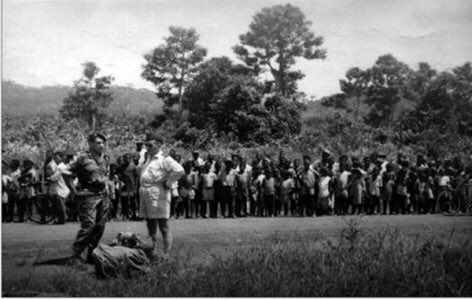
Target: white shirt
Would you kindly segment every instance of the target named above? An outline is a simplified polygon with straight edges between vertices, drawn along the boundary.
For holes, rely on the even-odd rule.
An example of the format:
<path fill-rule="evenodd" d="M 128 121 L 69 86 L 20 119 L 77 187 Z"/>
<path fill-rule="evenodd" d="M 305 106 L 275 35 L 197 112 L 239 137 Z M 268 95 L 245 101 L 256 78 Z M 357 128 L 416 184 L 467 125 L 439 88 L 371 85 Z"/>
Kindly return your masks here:
<path fill-rule="evenodd" d="M 140 165 L 142 165 L 145 161 L 146 160 L 145 157 L 146 152 L 147 154 L 147 150 L 148 149 L 144 148 L 142 149 L 141 149 L 140 153 L 139 151 L 140 157 L 138 163 Z"/>
<path fill-rule="evenodd" d="M 246 172 L 251 173 L 252 171 L 252 166 L 250 164 L 246 164 L 245 171 L 243 172 Z M 239 164 L 235 169 L 235 171 L 239 173 L 240 169 Z"/>
<path fill-rule="evenodd" d="M 329 183 L 331 179 L 329 176 L 324 176 L 322 177 L 321 177 L 318 184 L 319 184 L 319 190 L 318 197 L 321 198 L 329 197 Z"/>
<path fill-rule="evenodd" d="M 148 159 L 142 167 L 140 174 L 140 190 L 150 190 L 146 194 L 150 196 L 151 200 L 167 200 L 170 196 L 170 188 L 184 173 L 184 168 L 170 156 L 165 157 L 161 151 L 153 157 Z"/>
<path fill-rule="evenodd" d="M 68 188 L 62 175 L 63 173 L 67 174 L 67 168 L 65 164 L 61 162 L 58 166 L 55 161 L 51 159 L 51 161 L 48 165 L 49 168 L 51 168 L 52 172 L 51 178 L 50 193 L 58 195 L 63 198 L 67 198 L 69 196 L 70 192 L 69 188 Z"/>
<path fill-rule="evenodd" d="M 441 176 L 439 180 L 439 186 L 442 187 L 446 187 L 449 183 L 450 185 L 450 177 L 448 176 Z"/>
<path fill-rule="evenodd" d="M 380 187 L 382 186 L 382 182 L 381 177 L 379 174 L 376 178 L 377 179 L 373 179 L 374 175 L 370 175 L 367 177 L 369 192 L 369 194 L 375 196 L 380 196 Z"/>
<path fill-rule="evenodd" d="M 9 182 L 13 182 L 13 180 L 9 175 L 3 174 L 2 175 L 2 180 L 4 185 L 7 186 Z"/>
<path fill-rule="evenodd" d="M 201 167 L 205 165 L 205 161 L 200 157 L 198 157 L 196 161 L 196 166 L 199 167 Z M 195 160 L 193 157 L 189 160 L 192 162 L 194 162 Z"/>

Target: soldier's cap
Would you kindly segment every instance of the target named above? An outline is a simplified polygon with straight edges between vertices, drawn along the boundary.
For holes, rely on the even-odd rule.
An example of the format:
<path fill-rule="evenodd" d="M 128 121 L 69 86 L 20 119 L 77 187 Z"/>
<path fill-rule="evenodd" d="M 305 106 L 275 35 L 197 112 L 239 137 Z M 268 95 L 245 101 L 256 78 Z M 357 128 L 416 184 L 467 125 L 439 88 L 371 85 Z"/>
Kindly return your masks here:
<path fill-rule="evenodd" d="M 136 145 L 142 145 L 145 143 L 142 141 L 138 141 L 137 140 Z"/>
<path fill-rule="evenodd" d="M 87 141 L 90 142 L 95 142 L 96 138 L 100 138 L 101 139 L 105 142 L 106 142 L 106 137 L 102 134 L 98 132 L 95 132 L 91 133 L 88 137 Z"/>
<path fill-rule="evenodd" d="M 388 156 L 384 153 L 380 153 L 376 155 L 378 156 L 376 157 L 381 158 L 385 158 Z"/>
<path fill-rule="evenodd" d="M 143 142 L 155 141 L 161 143 L 165 142 L 164 141 L 164 139 L 160 134 L 154 133 L 148 133 L 147 135 L 146 133 L 145 141 Z"/>

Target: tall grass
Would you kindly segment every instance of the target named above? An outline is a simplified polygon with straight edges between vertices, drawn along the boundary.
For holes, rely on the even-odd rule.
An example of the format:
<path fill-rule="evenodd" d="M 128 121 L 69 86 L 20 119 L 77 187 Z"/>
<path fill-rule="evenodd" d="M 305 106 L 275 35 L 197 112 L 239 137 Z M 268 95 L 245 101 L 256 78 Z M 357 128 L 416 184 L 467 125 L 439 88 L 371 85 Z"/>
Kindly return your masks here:
<path fill-rule="evenodd" d="M 120 278 L 98 281 L 90 274 L 69 269 L 55 276 L 46 284 L 38 282 L 3 282 L 4 291 L 11 292 L 23 290 L 30 290 L 74 296 L 124 296 L 129 297 L 184 296 L 213 297 L 260 296 L 269 297 L 297 296 L 302 297 L 327 296 L 472 296 L 472 255 L 468 244 L 459 245 L 450 242 L 450 238 L 445 240 L 435 239 L 422 240 L 419 235 L 413 237 L 404 235 L 398 230 L 385 230 L 374 233 L 365 232 L 360 219 L 351 219 L 337 237 L 307 240 L 307 237 L 281 237 L 275 236 L 254 242 L 248 247 L 235 247 L 226 255 L 213 255 L 211 260 L 195 264 L 191 262 L 192 252 L 177 250 L 169 260 L 161 261 L 154 265 L 150 274 L 130 279 Z"/>

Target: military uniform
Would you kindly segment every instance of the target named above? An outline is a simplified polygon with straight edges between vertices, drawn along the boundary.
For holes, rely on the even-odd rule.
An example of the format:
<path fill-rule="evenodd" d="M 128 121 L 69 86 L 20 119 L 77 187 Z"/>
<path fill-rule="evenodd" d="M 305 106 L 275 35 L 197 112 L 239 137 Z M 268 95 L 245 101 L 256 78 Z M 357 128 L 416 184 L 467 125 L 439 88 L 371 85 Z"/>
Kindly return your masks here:
<path fill-rule="evenodd" d="M 110 208 L 107 193 L 109 165 L 107 160 L 103 154 L 100 156 L 95 155 L 88 151 L 79 154 L 77 160 L 71 164 L 70 169 L 78 178 L 79 185 L 77 189 L 78 207 L 79 218 L 81 223 L 81 227 L 77 235 L 72 248 L 74 256 L 78 256 L 88 247 L 90 252 L 97 246 L 99 241 L 103 235 Z"/>

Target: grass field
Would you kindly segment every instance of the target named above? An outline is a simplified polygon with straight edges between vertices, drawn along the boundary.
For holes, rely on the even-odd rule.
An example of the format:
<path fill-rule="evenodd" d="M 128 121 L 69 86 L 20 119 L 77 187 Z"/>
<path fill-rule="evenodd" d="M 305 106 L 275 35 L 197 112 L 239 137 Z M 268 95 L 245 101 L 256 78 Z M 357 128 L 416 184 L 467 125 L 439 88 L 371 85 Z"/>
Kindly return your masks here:
<path fill-rule="evenodd" d="M 67 255 L 78 227 L 78 222 L 63 226 L 24 224 L 5 224 L 2 228 L 2 292 L 4 296 L 125 296 L 129 297 L 186 296 L 387 296 L 472 296 L 472 216 L 446 216 L 438 215 L 404 216 L 387 216 L 294 218 L 276 218 L 170 220 L 174 238 L 174 246 L 169 259 L 154 261 L 150 274 L 130 279 L 120 278 L 105 280 L 97 280 L 92 266 L 87 270 L 64 266 L 33 266 L 35 261 Z M 145 225 L 141 222 L 109 222 L 102 242 L 109 243 L 119 231 L 131 231 L 145 235 Z"/>

